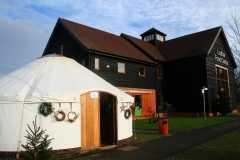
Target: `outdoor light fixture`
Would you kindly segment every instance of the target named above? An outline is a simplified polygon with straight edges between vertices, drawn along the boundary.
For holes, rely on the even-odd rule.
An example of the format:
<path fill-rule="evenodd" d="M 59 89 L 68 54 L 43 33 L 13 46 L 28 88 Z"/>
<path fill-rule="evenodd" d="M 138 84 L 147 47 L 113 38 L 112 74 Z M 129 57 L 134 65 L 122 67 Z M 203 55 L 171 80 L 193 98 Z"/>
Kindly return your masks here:
<path fill-rule="evenodd" d="M 203 86 L 201 90 L 203 95 L 203 99 L 204 109 L 204 116 L 206 121 L 206 117 L 205 104 L 205 98 L 204 91 L 209 89 Z"/>
<path fill-rule="evenodd" d="M 110 68 L 110 65 L 106 65 L 107 68 Z"/>

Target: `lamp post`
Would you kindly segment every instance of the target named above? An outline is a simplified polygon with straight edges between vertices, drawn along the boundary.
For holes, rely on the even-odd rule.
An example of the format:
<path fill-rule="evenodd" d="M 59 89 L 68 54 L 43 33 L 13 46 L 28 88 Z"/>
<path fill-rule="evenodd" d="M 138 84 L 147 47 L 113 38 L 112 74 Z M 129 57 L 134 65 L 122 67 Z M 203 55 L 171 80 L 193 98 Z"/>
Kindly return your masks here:
<path fill-rule="evenodd" d="M 204 91 L 209 89 L 203 86 L 203 88 L 201 90 L 203 95 L 203 99 L 204 109 L 204 115 L 206 121 L 206 117 L 205 104 L 205 98 Z"/>

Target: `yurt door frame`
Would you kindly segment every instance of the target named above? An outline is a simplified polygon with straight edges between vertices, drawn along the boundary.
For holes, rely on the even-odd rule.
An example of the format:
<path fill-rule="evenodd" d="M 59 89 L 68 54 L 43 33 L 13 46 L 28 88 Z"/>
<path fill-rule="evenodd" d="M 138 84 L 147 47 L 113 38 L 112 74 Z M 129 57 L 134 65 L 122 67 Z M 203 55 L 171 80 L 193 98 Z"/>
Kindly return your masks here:
<path fill-rule="evenodd" d="M 100 126 L 101 142 L 101 146 L 116 144 L 117 140 L 117 132 L 116 127 L 117 129 L 116 111 L 116 97 L 112 95 L 105 92 L 101 92 L 100 95 L 101 95 L 100 104 Z"/>

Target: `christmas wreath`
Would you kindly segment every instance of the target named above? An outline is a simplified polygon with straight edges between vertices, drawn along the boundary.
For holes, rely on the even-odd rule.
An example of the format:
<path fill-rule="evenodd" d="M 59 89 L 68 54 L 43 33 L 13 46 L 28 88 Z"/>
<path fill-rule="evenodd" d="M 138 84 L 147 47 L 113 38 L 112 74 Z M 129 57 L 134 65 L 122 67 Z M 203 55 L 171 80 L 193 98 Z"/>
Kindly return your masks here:
<path fill-rule="evenodd" d="M 45 102 L 41 104 L 39 109 L 40 113 L 44 115 L 45 116 L 47 116 L 53 112 L 54 108 L 53 108 L 51 103 L 47 102 Z"/>
<path fill-rule="evenodd" d="M 124 113 L 124 116 L 127 120 L 131 115 L 131 110 L 130 109 L 126 109 Z"/>
<path fill-rule="evenodd" d="M 64 120 L 66 116 L 65 111 L 64 113 L 61 109 L 59 112 L 58 110 L 55 114 L 55 119 L 58 121 L 63 121 Z M 59 118 L 58 116 L 60 113 L 61 117 Z"/>
<path fill-rule="evenodd" d="M 78 115 L 74 112 L 69 112 L 68 115 L 68 121 L 73 122 L 77 119 L 79 115 Z M 69 117 L 70 113 L 75 115 L 73 116 L 75 117 L 71 118 Z"/>

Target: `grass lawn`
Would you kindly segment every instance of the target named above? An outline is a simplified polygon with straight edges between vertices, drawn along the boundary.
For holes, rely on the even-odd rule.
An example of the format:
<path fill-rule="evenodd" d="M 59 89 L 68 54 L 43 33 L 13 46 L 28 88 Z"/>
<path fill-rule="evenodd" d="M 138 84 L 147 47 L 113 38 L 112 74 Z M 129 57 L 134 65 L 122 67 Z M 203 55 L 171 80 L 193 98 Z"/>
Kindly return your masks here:
<path fill-rule="evenodd" d="M 169 117 L 168 120 L 169 130 L 176 131 L 189 131 L 195 129 L 201 128 L 203 127 L 212 125 L 235 119 L 240 118 L 240 116 L 232 116 L 228 115 L 230 116 L 225 116 L 207 117 L 205 121 L 204 117 L 199 118 L 183 117 Z M 136 129 L 149 129 L 158 130 L 158 124 L 156 123 L 149 123 L 149 120 L 147 119 L 142 119 L 140 120 L 135 120 L 133 123 L 133 127 L 134 125 Z"/>
<path fill-rule="evenodd" d="M 203 159 L 218 159 L 235 160 L 240 159 L 240 139 L 239 137 L 240 133 L 240 129 L 236 130 L 218 137 L 208 141 L 196 147 L 186 151 L 174 156 L 167 159 L 165 160 L 184 160 Z"/>
<path fill-rule="evenodd" d="M 204 117 L 199 118 L 181 117 L 169 117 L 168 120 L 169 130 L 172 131 L 188 131 L 216 124 L 235 119 L 240 118 L 240 116 L 232 116 L 228 115 L 230 116 L 222 116 L 212 117 L 208 117 L 207 116 L 206 121 Z M 135 137 L 137 137 L 131 144 L 141 143 L 146 141 L 153 140 L 158 138 L 162 138 L 165 136 L 160 134 L 155 132 L 155 133 L 138 131 L 138 129 L 147 130 L 154 130 L 158 131 L 158 123 L 149 123 L 149 120 L 147 119 L 142 119 L 140 120 L 136 120 L 133 122 L 133 126 L 135 126 L 136 132 L 133 133 L 137 136 Z"/>

